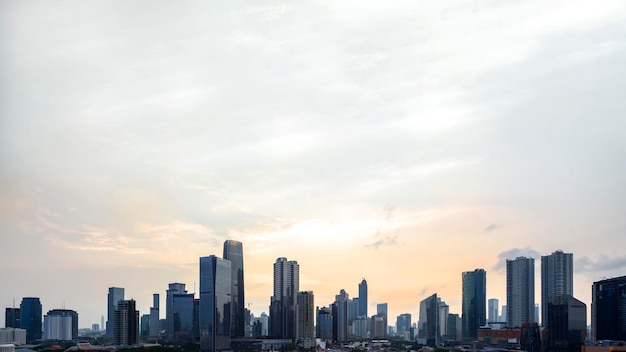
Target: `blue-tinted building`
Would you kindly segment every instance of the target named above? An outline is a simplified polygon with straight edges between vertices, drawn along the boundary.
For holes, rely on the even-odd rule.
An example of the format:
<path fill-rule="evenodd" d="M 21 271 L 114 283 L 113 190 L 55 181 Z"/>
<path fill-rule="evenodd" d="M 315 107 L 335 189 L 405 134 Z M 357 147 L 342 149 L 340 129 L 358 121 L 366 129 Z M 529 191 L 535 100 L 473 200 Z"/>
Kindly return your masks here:
<path fill-rule="evenodd" d="M 245 337 L 245 320 L 244 281 L 243 248 L 242 242 L 231 240 L 224 241 L 223 258 L 231 262 L 231 267 L 232 295 L 231 293 L 232 304 L 231 333 L 233 337 Z"/>
<path fill-rule="evenodd" d="M 8 328 L 20 328 L 20 309 L 18 308 L 6 308 L 5 313 L 5 327 Z"/>
<path fill-rule="evenodd" d="M 212 352 L 230 349 L 231 335 L 231 294 L 232 290 L 231 261 L 212 255 L 200 258 L 200 281 L 199 314 L 200 350 L 206 352 Z"/>
<path fill-rule="evenodd" d="M 357 316 L 363 316 L 368 317 L 368 292 L 367 281 L 363 278 L 361 282 L 358 286 L 359 295 L 358 298 L 358 309 Z"/>
<path fill-rule="evenodd" d="M 20 305 L 20 328 L 26 329 L 26 340 L 28 343 L 43 339 L 42 338 L 42 306 L 39 297 L 24 297 Z"/>
<path fill-rule="evenodd" d="M 333 336 L 333 318 L 332 309 L 329 307 L 316 307 L 316 337 L 317 337 L 325 341 L 332 340 Z"/>
<path fill-rule="evenodd" d="M 592 340 L 611 340 L 626 341 L 626 276 L 618 277 L 594 282 L 592 286 L 592 305 L 591 310 Z"/>
<path fill-rule="evenodd" d="M 173 316 L 173 327 L 174 339 L 180 343 L 190 342 L 193 341 L 194 315 L 194 294 L 175 294 L 172 296 Z"/>
<path fill-rule="evenodd" d="M 124 300 L 124 288 L 114 287 L 110 287 L 108 290 L 107 302 L 108 304 L 107 313 L 106 332 L 106 336 L 110 338 L 114 338 L 114 321 L 115 311 L 117 310 L 118 304 L 120 301 Z"/>
<path fill-rule="evenodd" d="M 547 316 L 548 350 L 552 352 L 576 352 L 580 351 L 585 342 L 587 326 L 587 321 L 586 317 L 587 309 L 586 305 L 582 302 L 567 294 L 550 297 L 547 306 Z"/>
<path fill-rule="evenodd" d="M 486 324 L 486 273 L 484 269 L 476 269 L 476 270 L 462 273 L 462 335 L 464 340 L 476 340 L 478 328 Z"/>

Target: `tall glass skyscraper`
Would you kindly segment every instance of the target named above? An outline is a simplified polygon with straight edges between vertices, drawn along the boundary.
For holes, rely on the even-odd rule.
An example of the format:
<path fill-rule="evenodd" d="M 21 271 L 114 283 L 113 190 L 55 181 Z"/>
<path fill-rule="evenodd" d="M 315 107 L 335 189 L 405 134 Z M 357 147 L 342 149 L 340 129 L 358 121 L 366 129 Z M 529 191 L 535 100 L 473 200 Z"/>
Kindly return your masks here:
<path fill-rule="evenodd" d="M 520 328 L 524 323 L 535 322 L 535 297 L 534 274 L 534 258 L 518 257 L 515 260 L 506 260 L 507 276 L 506 274 L 507 291 L 507 325 L 511 328 Z"/>
<path fill-rule="evenodd" d="M 42 306 L 39 297 L 24 297 L 20 305 L 20 326 L 22 329 L 26 329 L 26 341 L 31 342 L 42 339 Z"/>
<path fill-rule="evenodd" d="M 275 338 L 287 339 L 291 339 L 295 338 L 297 294 L 299 291 L 299 266 L 297 261 L 288 261 L 287 258 L 281 257 L 275 261 L 273 268 L 274 283 L 273 288 L 273 296 L 271 297 L 270 314 L 270 335 Z"/>
<path fill-rule="evenodd" d="M 108 290 L 108 294 L 107 298 L 108 304 L 107 313 L 106 332 L 106 336 L 110 338 L 114 338 L 114 322 L 115 312 L 118 306 L 118 302 L 124 300 L 124 288 L 114 287 L 110 287 Z"/>
<path fill-rule="evenodd" d="M 557 250 L 551 254 L 541 257 L 541 281 L 542 285 L 541 290 L 541 325 L 547 328 L 549 316 L 547 311 L 549 300 L 553 297 L 565 294 L 572 296 L 573 292 L 573 253 L 565 253 L 561 250 Z"/>
<path fill-rule="evenodd" d="M 231 333 L 233 337 L 245 337 L 245 314 L 244 279 L 243 250 L 243 246 L 241 242 L 232 240 L 228 240 L 224 242 L 223 257 L 231 262 L 232 276 L 232 296 L 231 294 L 232 304 Z"/>
<path fill-rule="evenodd" d="M 367 281 L 363 278 L 361 282 L 358 286 L 359 297 L 358 304 L 358 309 L 357 316 L 363 316 L 368 317 L 368 292 Z"/>
<path fill-rule="evenodd" d="M 547 303 L 547 314 L 548 318 L 546 327 L 548 332 L 547 350 L 555 352 L 579 352 L 584 344 L 587 331 L 587 321 L 586 317 L 587 309 L 584 303 L 567 294 L 552 296 Z"/>
<path fill-rule="evenodd" d="M 204 352 L 212 352 L 230 349 L 231 335 L 231 307 L 232 303 L 231 298 L 232 289 L 231 262 L 227 260 L 212 255 L 200 258 L 200 286 L 199 311 L 200 350 Z"/>
<path fill-rule="evenodd" d="M 180 294 L 187 294 L 187 290 L 185 288 L 186 285 L 183 283 L 169 283 L 166 292 L 166 316 L 167 332 L 169 337 L 173 339 L 176 332 L 175 320 L 174 301 L 174 296 Z"/>
<path fill-rule="evenodd" d="M 20 309 L 18 308 L 6 308 L 5 313 L 5 327 L 8 328 L 20 328 Z"/>
<path fill-rule="evenodd" d="M 474 271 L 462 273 L 462 335 L 464 339 L 477 339 L 478 328 L 486 324 L 486 273 L 484 269 L 475 269 Z"/>
<path fill-rule="evenodd" d="M 603 340 L 611 340 L 626 341 L 626 276 L 618 277 L 594 282 L 592 286 L 592 298 L 591 315 L 592 337 L 592 341 Z"/>

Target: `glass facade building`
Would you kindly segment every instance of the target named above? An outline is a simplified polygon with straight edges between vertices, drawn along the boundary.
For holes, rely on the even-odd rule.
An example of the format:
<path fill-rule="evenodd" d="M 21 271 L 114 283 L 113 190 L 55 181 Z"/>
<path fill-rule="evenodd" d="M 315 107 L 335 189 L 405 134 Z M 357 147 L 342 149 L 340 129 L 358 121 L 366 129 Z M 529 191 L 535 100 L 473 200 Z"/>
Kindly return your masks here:
<path fill-rule="evenodd" d="M 473 340 L 477 339 L 477 334 L 478 328 L 486 324 L 486 273 L 484 269 L 476 269 L 476 270 L 462 273 L 462 335 L 464 339 Z"/>
<path fill-rule="evenodd" d="M 6 308 L 5 313 L 5 327 L 8 328 L 20 328 L 20 309 L 18 308 Z"/>
<path fill-rule="evenodd" d="M 541 257 L 541 325 L 545 327 L 549 325 L 549 316 L 547 310 L 548 304 L 551 298 L 557 296 L 565 294 L 569 295 L 573 295 L 573 253 L 565 253 L 559 249 L 551 254 Z"/>
<path fill-rule="evenodd" d="M 26 342 L 33 342 L 42 339 L 42 306 L 39 297 L 24 297 L 20 305 L 20 328 L 26 329 Z"/>
<path fill-rule="evenodd" d="M 200 282 L 199 315 L 200 350 L 204 352 L 212 352 L 230 349 L 231 335 L 231 302 L 232 287 L 231 262 L 227 260 L 212 255 L 200 258 Z"/>
<path fill-rule="evenodd" d="M 510 328 L 520 328 L 524 323 L 535 322 L 535 296 L 534 273 L 534 258 L 518 257 L 513 260 L 506 260 L 506 288 L 507 302 L 506 307 L 507 326 Z"/>
<path fill-rule="evenodd" d="M 547 317 L 548 325 L 546 326 L 548 334 L 548 350 L 552 352 L 577 352 L 581 350 L 581 346 L 584 345 L 585 341 L 587 326 L 587 321 L 586 317 L 587 309 L 586 305 L 582 302 L 567 294 L 565 294 L 551 297 L 547 304 Z"/>
<path fill-rule="evenodd" d="M 231 266 L 232 295 L 231 293 L 232 304 L 231 333 L 233 337 L 245 337 L 245 308 L 244 283 L 243 245 L 240 241 L 228 240 L 224 242 L 223 254 L 223 258 L 231 262 Z"/>
<path fill-rule="evenodd" d="M 359 295 L 358 298 L 359 298 L 358 303 L 358 310 L 357 315 L 359 316 L 363 316 L 368 317 L 368 292 L 367 281 L 363 278 L 361 282 L 358 286 Z"/>
<path fill-rule="evenodd" d="M 299 266 L 297 261 L 288 261 L 287 258 L 281 257 L 276 260 L 273 266 L 273 295 L 270 302 L 270 333 L 271 337 L 283 339 L 291 339 L 295 338 L 297 293 L 299 292 Z"/>
<path fill-rule="evenodd" d="M 618 277 L 594 282 L 592 286 L 592 301 L 591 312 L 592 340 L 613 340 L 626 341 L 626 276 Z"/>
<path fill-rule="evenodd" d="M 118 302 L 124 300 L 124 288 L 114 287 L 110 287 L 108 290 L 107 302 L 108 302 L 107 314 L 106 331 L 106 336 L 110 338 L 114 338 L 114 320 L 115 312 L 118 306 Z"/>

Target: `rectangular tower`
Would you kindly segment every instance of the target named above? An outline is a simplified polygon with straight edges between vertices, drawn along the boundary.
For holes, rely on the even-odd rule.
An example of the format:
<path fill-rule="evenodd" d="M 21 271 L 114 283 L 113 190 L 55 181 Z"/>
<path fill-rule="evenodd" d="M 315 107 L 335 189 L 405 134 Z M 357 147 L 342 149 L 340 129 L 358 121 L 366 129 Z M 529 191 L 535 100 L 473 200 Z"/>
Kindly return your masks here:
<path fill-rule="evenodd" d="M 232 240 L 228 240 L 224 242 L 223 257 L 231 262 L 232 276 L 232 295 L 231 293 L 232 304 L 231 333 L 233 337 L 245 337 L 245 315 L 244 284 L 243 246 L 241 242 Z"/>
<path fill-rule="evenodd" d="M 136 310 L 136 301 L 132 300 L 126 300 L 118 301 L 114 316 L 114 325 L 113 332 L 115 345 L 133 345 L 138 343 L 139 333 L 139 311 Z"/>
<path fill-rule="evenodd" d="M 551 254 L 541 257 L 541 281 L 542 285 L 541 290 L 541 325 L 545 327 L 548 326 L 548 316 L 547 311 L 548 303 L 552 297 L 566 294 L 571 296 L 573 293 L 573 253 L 565 253 L 559 249 Z"/>
<path fill-rule="evenodd" d="M 488 322 L 492 323 L 494 322 L 498 322 L 499 320 L 499 300 L 494 298 L 488 300 Z"/>
<path fill-rule="evenodd" d="M 358 286 L 359 295 L 358 306 L 358 311 L 357 316 L 363 316 L 368 317 L 368 292 L 367 281 L 363 278 L 361 282 Z"/>
<path fill-rule="evenodd" d="M 464 339 L 469 340 L 476 340 L 478 328 L 486 324 L 486 273 L 484 269 L 475 269 L 474 271 L 462 273 L 462 334 Z"/>
<path fill-rule="evenodd" d="M 281 257 L 276 260 L 273 267 L 274 281 L 273 291 L 274 295 L 271 297 L 270 316 L 270 335 L 275 338 L 287 339 L 291 339 L 295 338 L 297 292 L 299 292 L 299 266 L 297 261 L 288 261 L 285 257 Z"/>
<path fill-rule="evenodd" d="M 534 265 L 534 258 L 518 257 L 515 260 L 506 260 L 507 274 L 506 280 L 507 284 L 507 325 L 511 328 L 521 328 L 523 323 L 535 322 L 535 306 Z"/>
<path fill-rule="evenodd" d="M 592 286 L 592 298 L 591 315 L 592 337 L 592 341 L 603 340 L 609 340 L 626 341 L 626 276 L 618 277 L 594 282 Z"/>
<path fill-rule="evenodd" d="M 298 293 L 297 300 L 297 316 L 296 337 L 298 340 L 302 339 L 306 348 L 314 347 L 315 330 L 314 327 L 314 296 L 312 291 L 304 291 Z"/>
<path fill-rule="evenodd" d="M 107 302 L 108 301 L 106 329 L 106 336 L 110 338 L 114 338 L 114 321 L 115 311 L 117 310 L 118 302 L 124 300 L 124 288 L 114 287 L 110 287 L 108 290 Z"/>
<path fill-rule="evenodd" d="M 39 297 L 24 297 L 20 305 L 20 324 L 22 329 L 26 329 L 26 342 L 32 342 L 42 338 L 42 306 Z"/>
<path fill-rule="evenodd" d="M 203 352 L 212 352 L 230 349 L 231 335 L 231 321 L 230 323 L 232 299 L 231 301 L 232 288 L 231 261 L 212 255 L 200 258 L 200 279 L 199 316 L 200 350 Z"/>

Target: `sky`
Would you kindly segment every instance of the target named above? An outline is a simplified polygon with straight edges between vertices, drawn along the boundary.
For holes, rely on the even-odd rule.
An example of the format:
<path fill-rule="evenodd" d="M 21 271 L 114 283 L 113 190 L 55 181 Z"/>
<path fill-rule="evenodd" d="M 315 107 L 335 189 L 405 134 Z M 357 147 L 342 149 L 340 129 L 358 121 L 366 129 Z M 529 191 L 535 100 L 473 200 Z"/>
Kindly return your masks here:
<path fill-rule="evenodd" d="M 300 264 L 300 290 L 313 290 L 317 306 L 329 305 L 342 288 L 355 298 L 362 278 L 368 280 L 370 313 L 380 301 L 389 303 L 390 325 L 400 313 L 412 313 L 416 322 L 420 301 L 435 292 L 450 305 L 450 313 L 461 313 L 461 272 L 482 268 L 487 271 L 487 296 L 506 304 L 505 261 L 523 255 L 535 257 L 536 301 L 540 303 L 540 257 L 560 249 L 574 254 L 574 296 L 590 306 L 592 282 L 626 274 L 626 176 L 626 4 L 622 1 L 323 1 L 301 2 L 261 1 L 50 1 L 8 0 L 0 3 L 0 305 L 7 308 L 29 296 L 41 297 L 44 312 L 61 306 L 78 311 L 81 329 L 106 318 L 107 287 L 125 287 L 126 298 L 135 298 L 141 315 L 149 312 L 153 293 L 160 293 L 163 319 L 167 283 L 183 282 L 192 293 L 198 280 L 199 256 L 222 255 L 222 244 L 227 238 L 244 242 L 246 304 L 255 315 L 267 312 L 272 292 L 272 264 L 281 256 Z"/>

